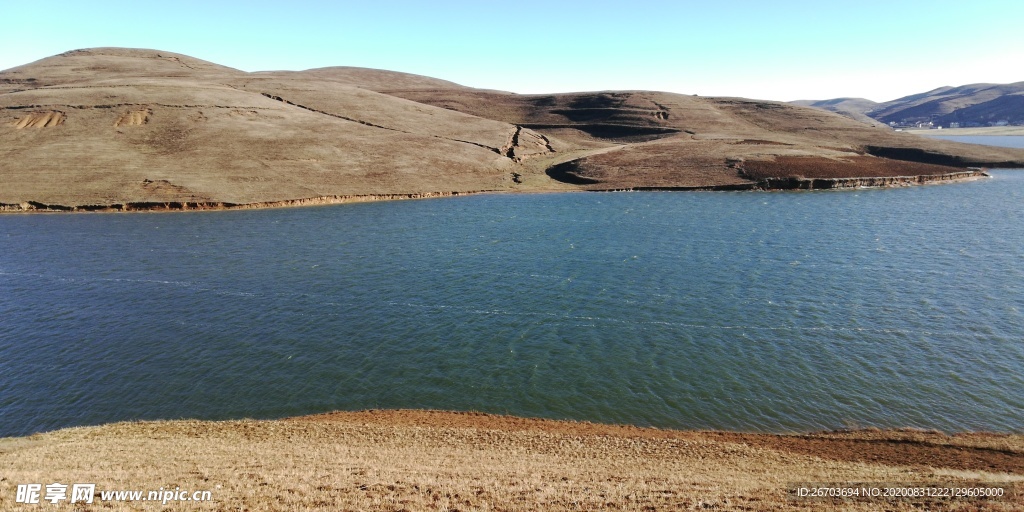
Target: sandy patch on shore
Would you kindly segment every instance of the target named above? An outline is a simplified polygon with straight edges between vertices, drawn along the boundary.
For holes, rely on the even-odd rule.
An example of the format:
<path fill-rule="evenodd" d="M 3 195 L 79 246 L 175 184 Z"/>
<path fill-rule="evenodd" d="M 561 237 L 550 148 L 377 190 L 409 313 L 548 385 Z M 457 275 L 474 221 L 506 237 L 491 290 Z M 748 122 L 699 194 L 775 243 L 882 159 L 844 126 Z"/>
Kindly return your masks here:
<path fill-rule="evenodd" d="M 796 482 L 844 483 L 873 482 L 896 484 L 1001 482 L 1011 493 L 1024 477 L 1024 436 L 988 434 L 948 435 L 916 431 L 865 431 L 787 436 L 717 432 L 677 431 L 434 411 L 363 411 L 267 421 L 244 420 L 219 422 L 183 421 L 125 423 L 68 429 L 21 438 L 0 439 L 0 510 L 24 510 L 27 505 L 14 503 L 18 483 L 95 483 L 97 490 L 157 489 L 210 490 L 214 501 L 172 504 L 175 509 L 220 510 L 653 510 L 914 510 L 926 506 L 933 510 L 1020 510 L 1024 505 L 1021 496 L 996 501 L 951 500 L 928 503 L 922 500 L 848 502 L 795 499 L 787 494 Z M 91 510 L 162 509 L 161 503 L 100 501 L 98 494 Z"/>

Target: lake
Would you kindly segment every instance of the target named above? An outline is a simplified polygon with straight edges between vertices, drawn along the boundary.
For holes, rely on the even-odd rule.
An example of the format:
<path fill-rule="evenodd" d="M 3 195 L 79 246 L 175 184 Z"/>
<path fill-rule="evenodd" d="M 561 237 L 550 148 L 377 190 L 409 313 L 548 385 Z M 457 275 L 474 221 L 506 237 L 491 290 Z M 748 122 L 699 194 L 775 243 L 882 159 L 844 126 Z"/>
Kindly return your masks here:
<path fill-rule="evenodd" d="M 927 137 L 945 140 L 975 144 L 1016 148 L 1024 148 L 1024 136 L 1016 135 L 965 135 L 953 136 L 929 135 Z"/>
<path fill-rule="evenodd" d="M 683 428 L 785 432 L 868 426 L 1024 432 L 1024 171 L 1002 170 L 981 181 L 900 189 L 821 192 L 655 192 L 492 195 L 274 210 L 130 214 L 2 215 L 0 223 L 0 436 L 133 419 L 264 418 L 366 408 L 434 408 Z"/>

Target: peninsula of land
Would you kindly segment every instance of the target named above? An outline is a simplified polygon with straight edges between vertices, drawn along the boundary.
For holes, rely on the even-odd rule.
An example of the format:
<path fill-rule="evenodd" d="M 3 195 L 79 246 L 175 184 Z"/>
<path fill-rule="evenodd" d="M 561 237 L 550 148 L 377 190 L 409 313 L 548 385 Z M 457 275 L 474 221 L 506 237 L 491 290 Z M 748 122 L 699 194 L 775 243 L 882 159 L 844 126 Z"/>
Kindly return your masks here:
<path fill-rule="evenodd" d="M 193 510 L 330 510 L 447 511 L 676 510 L 770 511 L 787 510 L 1020 510 L 1024 505 L 1024 436 L 1004 434 L 947 434 L 910 430 L 863 430 L 786 435 L 670 430 L 520 418 L 473 413 L 394 410 L 335 413 L 278 420 L 132 422 L 66 429 L 19 438 L 0 439 L 0 510 L 12 510 L 27 506 L 15 502 L 17 484 L 92 483 L 96 485 L 95 509 L 113 510 L 160 509 L 160 502 L 102 501 L 100 491 L 139 489 L 177 489 L 209 492 L 212 500 L 184 503 Z M 922 497 L 889 499 L 878 497 L 816 498 L 799 497 L 800 486 L 999 488 L 1004 495 L 996 499 Z"/>
<path fill-rule="evenodd" d="M 1024 150 L 969 145 L 899 133 L 877 123 L 857 121 L 832 112 L 780 102 L 635 91 L 524 95 L 466 87 L 443 80 L 395 72 L 346 67 L 249 73 L 174 53 L 143 49 L 100 48 L 70 51 L 0 73 L 0 211 L 58 211 L 188 209 L 281 206 L 493 192 L 647 189 L 749 189 L 896 186 L 979 177 L 984 167 L 1024 167 Z"/>

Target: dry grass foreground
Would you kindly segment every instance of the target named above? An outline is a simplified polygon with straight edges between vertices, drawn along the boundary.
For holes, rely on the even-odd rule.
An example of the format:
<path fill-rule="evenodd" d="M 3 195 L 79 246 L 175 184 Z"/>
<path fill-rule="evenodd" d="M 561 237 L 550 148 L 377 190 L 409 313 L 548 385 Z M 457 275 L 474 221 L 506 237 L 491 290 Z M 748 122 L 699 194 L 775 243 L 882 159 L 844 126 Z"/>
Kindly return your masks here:
<path fill-rule="evenodd" d="M 17 483 L 96 483 L 96 490 L 157 489 L 211 490 L 215 501 L 170 503 L 95 502 L 79 510 L 384 510 L 388 511 L 669 510 L 1023 510 L 1024 500 L 1020 495 L 996 501 L 961 500 L 845 501 L 799 500 L 786 493 L 795 482 L 845 483 L 866 482 L 912 485 L 924 482 L 968 485 L 985 482 L 1003 485 L 1013 494 L 1024 479 L 1024 436 L 987 434 L 948 435 L 918 431 L 857 431 L 800 435 L 778 435 L 664 430 L 465 413 L 402 410 L 346 412 L 278 420 L 136 422 L 67 429 L 20 438 L 0 439 L 0 510 L 69 510 L 70 503 L 30 505 L 15 503 Z"/>

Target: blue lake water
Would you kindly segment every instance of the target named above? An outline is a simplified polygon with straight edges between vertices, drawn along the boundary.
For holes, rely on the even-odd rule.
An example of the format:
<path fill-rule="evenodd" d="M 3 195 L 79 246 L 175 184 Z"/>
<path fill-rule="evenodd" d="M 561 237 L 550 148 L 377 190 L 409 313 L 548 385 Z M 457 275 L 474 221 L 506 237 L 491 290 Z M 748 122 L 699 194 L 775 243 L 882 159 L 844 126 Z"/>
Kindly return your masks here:
<path fill-rule="evenodd" d="M 1005 147 L 1018 148 L 1024 148 L 1024 136 L 1016 135 L 1017 136 L 979 135 L 941 136 L 928 135 L 931 137 L 940 139 L 966 143 Z"/>
<path fill-rule="evenodd" d="M 134 419 L 274 417 L 366 408 L 435 408 L 684 428 L 791 431 L 862 426 L 1024 431 L 1024 170 L 1004 170 L 977 182 L 896 189 L 829 192 L 662 192 L 493 195 L 277 210 L 155 214 L 0 215 L 0 435 L 18 435 L 68 426 Z"/>

